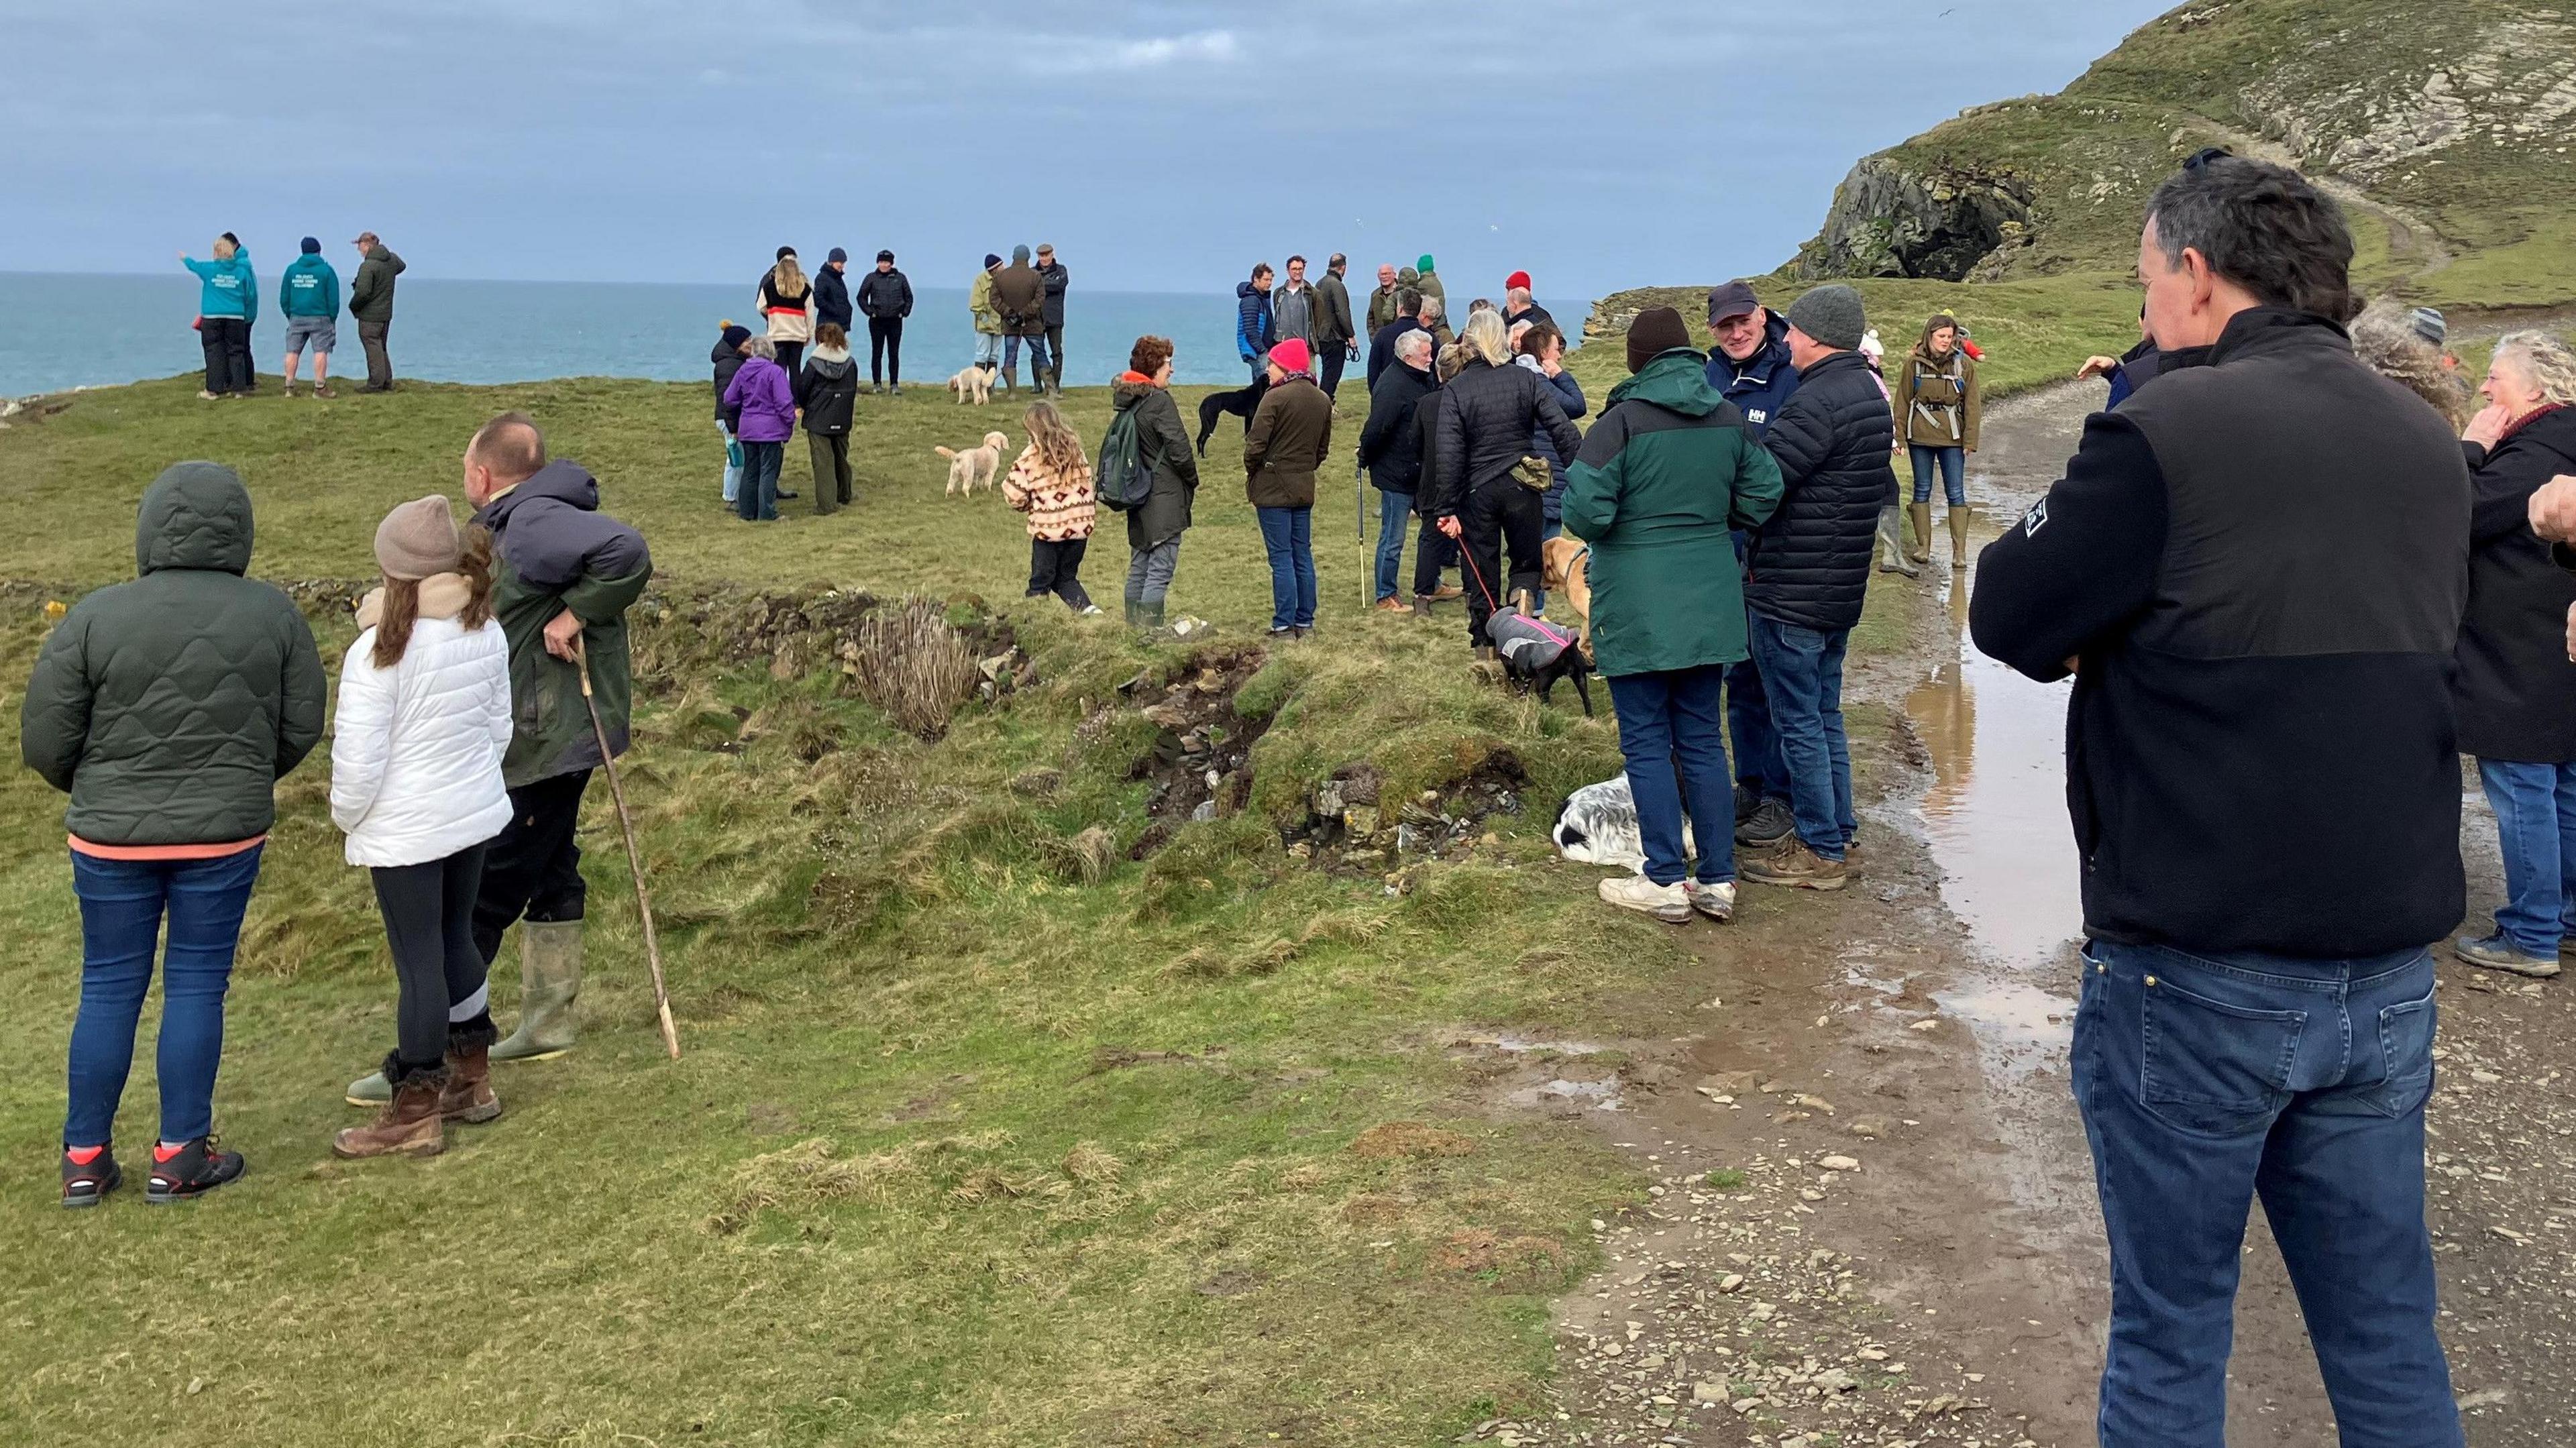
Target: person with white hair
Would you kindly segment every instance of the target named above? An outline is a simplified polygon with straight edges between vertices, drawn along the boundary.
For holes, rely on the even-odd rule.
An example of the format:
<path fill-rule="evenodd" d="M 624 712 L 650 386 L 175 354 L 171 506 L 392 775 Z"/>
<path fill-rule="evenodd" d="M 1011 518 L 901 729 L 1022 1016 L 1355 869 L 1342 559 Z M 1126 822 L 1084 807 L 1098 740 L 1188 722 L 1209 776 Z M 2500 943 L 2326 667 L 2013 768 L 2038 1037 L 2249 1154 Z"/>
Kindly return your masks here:
<path fill-rule="evenodd" d="M 1387 613 L 1410 614 L 1415 610 L 1400 597 L 1398 583 L 1404 540 L 1420 483 L 1423 462 L 1420 431 L 1415 422 L 1416 409 L 1427 399 L 1436 399 L 1438 383 L 1432 374 L 1433 340 L 1428 332 L 1414 329 L 1394 338 L 1394 363 L 1383 370 L 1370 393 L 1370 409 L 1358 443 L 1357 460 L 1381 494 L 1380 531 L 1375 558 L 1375 608 Z M 1426 587 L 1417 586 L 1416 593 L 1430 593 L 1439 586 L 1436 566 Z M 1435 556 L 1428 548 L 1417 546 L 1417 567 Z M 1428 542 L 1429 523 L 1423 527 Z"/>
<path fill-rule="evenodd" d="M 2576 937 L 2576 668 L 2567 661 L 2561 623 L 2576 604 L 2576 576 L 2556 565 L 2531 532 L 2527 516 L 2532 494 L 2555 475 L 2576 469 L 2576 350 L 2547 333 L 2523 330 L 2502 338 L 2480 391 L 2488 402 L 2465 429 L 2463 448 L 2474 482 L 2468 604 L 2461 623 L 2452 684 L 2459 750 L 2473 757 L 2494 814 L 2508 897 L 2490 933 L 2456 939 L 2453 952 L 2466 964 L 2531 977 L 2552 977 L 2561 971 L 2561 954 Z"/>
<path fill-rule="evenodd" d="M 1487 619 L 1523 592 L 1535 596 L 1541 584 L 1542 485 L 1524 486 L 1518 471 L 1530 453 L 1534 430 L 1546 433 L 1558 457 L 1572 459 L 1582 440 L 1545 377 L 1515 365 L 1499 311 L 1472 314 L 1460 342 L 1470 354 L 1441 407 L 1434 475 L 1424 481 L 1424 511 L 1445 535 L 1464 543 L 1468 574 L 1467 595 L 1471 645 L 1482 653 L 1492 652 L 1484 630 Z M 1502 571 L 1506 545 L 1510 560 L 1510 573 Z"/>

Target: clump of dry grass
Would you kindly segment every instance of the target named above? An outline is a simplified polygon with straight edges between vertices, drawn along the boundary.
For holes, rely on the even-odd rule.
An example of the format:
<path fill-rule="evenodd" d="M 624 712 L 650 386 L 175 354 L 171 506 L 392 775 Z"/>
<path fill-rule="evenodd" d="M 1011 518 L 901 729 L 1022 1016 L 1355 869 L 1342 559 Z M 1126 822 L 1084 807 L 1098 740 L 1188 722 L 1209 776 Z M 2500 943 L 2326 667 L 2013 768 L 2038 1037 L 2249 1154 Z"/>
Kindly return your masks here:
<path fill-rule="evenodd" d="M 733 1235 L 747 1228 L 763 1210 L 792 1210 L 851 1200 L 882 1206 L 890 1202 L 895 1183 L 919 1176 L 921 1148 L 916 1144 L 862 1157 L 836 1157 L 834 1142 L 818 1136 L 748 1160 L 736 1168 L 723 1195 L 723 1204 L 702 1222 L 702 1229 L 717 1235 Z"/>
<path fill-rule="evenodd" d="M 1419 1122 L 1399 1121 L 1384 1123 L 1361 1132 L 1348 1149 L 1354 1155 L 1366 1159 L 1456 1157 L 1471 1154 L 1475 1149 L 1475 1141 L 1461 1134 Z"/>
<path fill-rule="evenodd" d="M 860 694 L 906 731 L 930 741 L 943 735 L 954 712 L 974 695 L 980 677 L 974 648 L 965 636 L 948 623 L 943 606 L 929 599 L 911 598 L 890 609 L 880 608 L 860 621 L 842 650 Z"/>

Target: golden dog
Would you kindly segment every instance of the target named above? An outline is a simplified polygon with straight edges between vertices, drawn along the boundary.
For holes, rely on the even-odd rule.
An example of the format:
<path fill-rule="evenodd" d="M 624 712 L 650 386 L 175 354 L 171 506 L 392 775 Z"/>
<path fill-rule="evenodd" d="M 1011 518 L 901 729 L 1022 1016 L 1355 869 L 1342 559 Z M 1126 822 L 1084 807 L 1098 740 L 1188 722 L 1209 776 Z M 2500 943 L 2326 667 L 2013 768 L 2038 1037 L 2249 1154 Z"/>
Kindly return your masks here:
<path fill-rule="evenodd" d="M 1578 644 L 1587 662 L 1594 658 L 1589 622 L 1591 591 L 1588 580 L 1589 545 L 1571 536 L 1562 536 L 1542 542 L 1542 564 L 1543 586 L 1552 599 L 1562 597 L 1578 620 Z"/>
<path fill-rule="evenodd" d="M 964 450 L 957 450 L 942 446 L 933 450 L 950 463 L 945 495 L 954 496 L 961 492 L 970 496 L 979 482 L 989 491 L 997 489 L 999 468 L 1008 451 L 1008 438 L 1000 432 L 987 432 L 980 446 Z"/>
<path fill-rule="evenodd" d="M 946 385 L 955 395 L 957 404 L 987 405 L 990 400 L 993 377 L 979 365 L 971 364 L 950 378 Z"/>

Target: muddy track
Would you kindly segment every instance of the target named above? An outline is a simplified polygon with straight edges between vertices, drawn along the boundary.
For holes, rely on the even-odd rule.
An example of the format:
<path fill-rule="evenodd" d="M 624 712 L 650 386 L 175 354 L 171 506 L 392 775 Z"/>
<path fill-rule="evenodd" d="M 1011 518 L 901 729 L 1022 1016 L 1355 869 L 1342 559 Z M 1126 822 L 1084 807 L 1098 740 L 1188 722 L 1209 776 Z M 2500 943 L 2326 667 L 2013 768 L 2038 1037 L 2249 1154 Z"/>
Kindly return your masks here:
<path fill-rule="evenodd" d="M 2307 169 L 2298 155 L 2277 141 L 2195 114 L 2185 123 L 2193 129 L 2205 132 L 2237 153 L 2300 170 L 2321 189 L 2344 204 L 2376 215 L 2389 227 L 2392 255 L 2413 257 L 2419 262 L 2411 280 L 2421 281 L 2448 269 L 2457 258 L 2443 237 L 2427 219 L 2412 210 L 2377 199 L 2356 183 L 2337 175 Z"/>
<path fill-rule="evenodd" d="M 1747 888 L 1737 925 L 1689 927 L 1701 964 L 1625 1010 L 1625 1039 L 1592 1043 L 1463 1038 L 1455 1048 L 1485 1056 L 1485 1106 L 1578 1119 L 1644 1162 L 1660 1185 L 1645 1206 L 1596 1223 L 1608 1266 L 1564 1301 L 1557 1320 L 1560 1374 L 1545 1410 L 1482 1426 L 1486 1440 L 1531 1443 L 2082 1445 L 2090 1442 L 2108 1285 L 2088 1157 L 2065 1077 L 2078 912 L 2057 752 L 2063 693 L 2013 679 L 1959 644 L 1967 580 L 1938 567 L 1910 587 L 1920 591 L 1908 650 L 1854 669 L 1854 750 L 1877 794 L 1864 808 L 1862 876 L 1838 896 Z M 2448 1341 L 2474 1444 L 2568 1442 L 2572 1396 L 2555 1385 L 2576 1291 L 2575 1067 L 2561 1073 L 2571 1023 L 2563 989 L 2490 980 L 2444 962 L 2444 1078 L 2433 1111 L 2434 1206 Z M 2230 1442 L 2260 1448 L 2323 1448 L 2336 1438 L 2292 1294 L 2257 1215 L 2251 1229 L 2232 1385 Z M 2054 479 L 2099 385 L 2032 393 L 1994 407 L 1970 485 L 1985 537 Z M 2474 903 L 2489 910 L 2498 892 L 2491 819 L 2472 808 L 2466 829 Z"/>

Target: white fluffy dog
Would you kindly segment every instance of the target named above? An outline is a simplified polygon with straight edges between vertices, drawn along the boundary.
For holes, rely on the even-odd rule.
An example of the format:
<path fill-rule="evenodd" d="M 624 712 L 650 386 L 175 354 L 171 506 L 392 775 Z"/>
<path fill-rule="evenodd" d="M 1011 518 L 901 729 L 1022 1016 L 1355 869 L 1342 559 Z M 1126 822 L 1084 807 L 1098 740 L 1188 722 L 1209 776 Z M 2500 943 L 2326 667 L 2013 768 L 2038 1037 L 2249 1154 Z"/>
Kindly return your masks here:
<path fill-rule="evenodd" d="M 960 406 L 971 402 L 976 405 L 987 405 L 990 400 L 993 377 L 979 365 L 971 364 L 950 378 L 946 385 L 955 395 L 956 401 Z"/>
<path fill-rule="evenodd" d="M 936 453 L 950 463 L 945 494 L 953 496 L 962 492 L 970 496 L 980 482 L 988 491 L 998 488 L 998 471 L 1008 451 L 1008 438 L 1001 432 L 987 432 L 980 446 L 964 450 L 956 450 L 943 446 L 935 448 Z"/>

